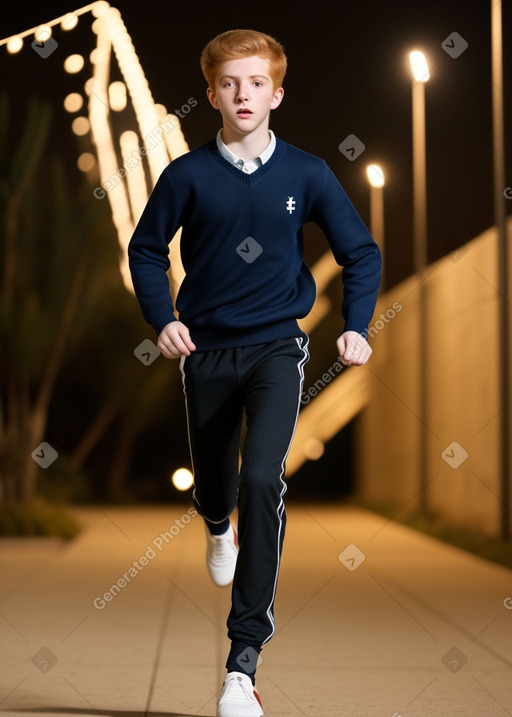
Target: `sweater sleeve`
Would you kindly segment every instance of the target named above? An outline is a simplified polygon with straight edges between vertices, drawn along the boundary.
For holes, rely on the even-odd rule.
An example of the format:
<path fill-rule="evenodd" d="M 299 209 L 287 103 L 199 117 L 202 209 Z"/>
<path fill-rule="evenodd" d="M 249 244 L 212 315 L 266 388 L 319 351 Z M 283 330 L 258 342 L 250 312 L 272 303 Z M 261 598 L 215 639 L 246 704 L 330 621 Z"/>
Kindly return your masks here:
<path fill-rule="evenodd" d="M 318 183 L 310 217 L 324 232 L 336 261 L 342 267 L 343 289 L 342 315 L 345 321 L 344 331 L 352 330 L 367 336 L 367 330 L 375 309 L 379 288 L 382 262 L 380 250 L 335 176 L 323 161 L 323 175 Z"/>
<path fill-rule="evenodd" d="M 166 169 L 161 174 L 150 196 L 131 238 L 128 248 L 129 264 L 134 290 L 145 319 L 158 335 L 166 324 L 176 320 L 167 273 L 170 266 L 169 257 L 169 243 L 181 224 L 181 203 L 171 183 Z"/>

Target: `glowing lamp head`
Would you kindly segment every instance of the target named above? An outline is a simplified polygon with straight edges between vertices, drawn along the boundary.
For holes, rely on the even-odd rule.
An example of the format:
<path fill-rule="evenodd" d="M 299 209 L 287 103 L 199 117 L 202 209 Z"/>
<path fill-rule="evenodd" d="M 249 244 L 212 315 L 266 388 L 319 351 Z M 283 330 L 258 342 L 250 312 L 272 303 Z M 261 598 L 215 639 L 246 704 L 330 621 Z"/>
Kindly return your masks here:
<path fill-rule="evenodd" d="M 412 71 L 414 79 L 418 82 L 427 82 L 430 77 L 428 65 L 426 59 L 424 55 L 421 51 L 412 51 L 409 56 Z"/>
<path fill-rule="evenodd" d="M 372 164 L 367 166 L 367 173 L 368 179 L 372 187 L 380 188 L 384 186 L 385 180 L 384 176 L 383 171 L 379 165 L 375 164 Z"/>
<path fill-rule="evenodd" d="M 193 483 L 193 476 L 190 470 L 183 468 L 178 468 L 173 474 L 171 479 L 173 484 L 176 489 L 181 491 L 185 491 L 192 487 Z"/>

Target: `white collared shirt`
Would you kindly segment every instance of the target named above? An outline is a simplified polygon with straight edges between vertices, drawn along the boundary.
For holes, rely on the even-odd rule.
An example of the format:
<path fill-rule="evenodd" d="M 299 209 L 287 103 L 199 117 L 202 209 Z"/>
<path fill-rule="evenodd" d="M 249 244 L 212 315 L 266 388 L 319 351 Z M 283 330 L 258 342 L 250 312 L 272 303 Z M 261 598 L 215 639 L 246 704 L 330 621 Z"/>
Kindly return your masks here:
<path fill-rule="evenodd" d="M 221 155 L 228 161 L 243 172 L 250 174 L 268 161 L 273 153 L 276 145 L 276 139 L 273 131 L 269 129 L 270 141 L 268 146 L 258 157 L 245 161 L 232 152 L 222 139 L 222 128 L 217 134 L 216 140 L 218 149 Z"/>

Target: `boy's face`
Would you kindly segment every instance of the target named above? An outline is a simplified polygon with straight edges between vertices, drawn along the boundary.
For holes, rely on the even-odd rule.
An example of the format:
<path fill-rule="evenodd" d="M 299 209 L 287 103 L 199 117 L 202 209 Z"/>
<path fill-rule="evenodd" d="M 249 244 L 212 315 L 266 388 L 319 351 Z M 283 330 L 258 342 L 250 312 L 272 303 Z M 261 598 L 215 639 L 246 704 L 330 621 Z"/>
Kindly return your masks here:
<path fill-rule="evenodd" d="M 281 102 L 284 92 L 282 88 L 274 89 L 269 72 L 269 65 L 268 60 L 255 56 L 231 60 L 221 66 L 216 80 L 214 89 L 208 87 L 207 94 L 212 106 L 220 111 L 223 118 L 224 129 L 237 136 L 250 134 L 263 125 L 267 127 L 270 110 L 275 109 Z"/>

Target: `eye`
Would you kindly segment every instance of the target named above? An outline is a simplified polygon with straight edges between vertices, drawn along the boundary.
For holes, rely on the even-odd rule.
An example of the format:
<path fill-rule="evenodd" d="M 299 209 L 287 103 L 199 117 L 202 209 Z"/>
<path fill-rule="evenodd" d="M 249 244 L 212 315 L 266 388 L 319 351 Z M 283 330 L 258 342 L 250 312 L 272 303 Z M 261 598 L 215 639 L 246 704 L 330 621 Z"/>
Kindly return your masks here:
<path fill-rule="evenodd" d="M 264 86 L 262 85 L 264 84 L 260 81 L 255 81 L 253 84 L 258 87 Z"/>

